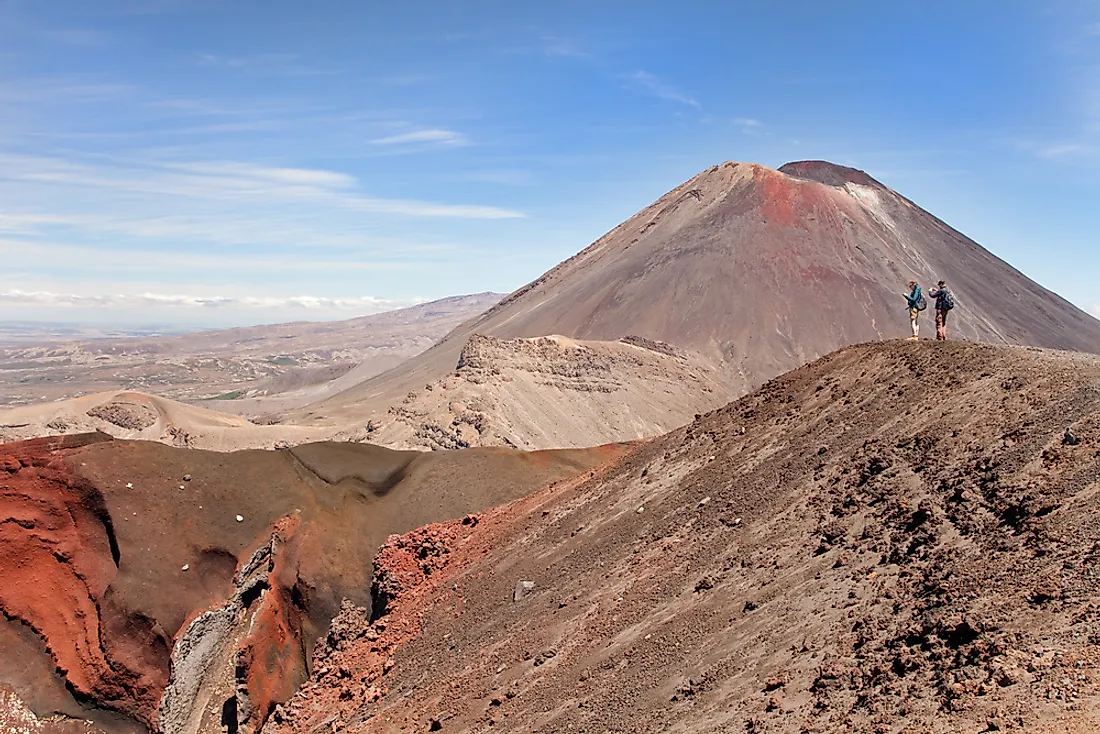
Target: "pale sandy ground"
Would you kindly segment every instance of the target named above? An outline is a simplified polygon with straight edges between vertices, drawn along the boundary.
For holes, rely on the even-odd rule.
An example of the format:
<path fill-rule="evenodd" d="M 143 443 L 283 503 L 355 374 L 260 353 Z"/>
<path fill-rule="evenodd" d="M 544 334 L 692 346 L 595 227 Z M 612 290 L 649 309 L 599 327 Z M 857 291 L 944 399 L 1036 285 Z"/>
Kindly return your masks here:
<path fill-rule="evenodd" d="M 149 440 L 176 446 L 223 451 L 230 451 L 248 448 L 273 448 L 329 438 L 335 431 L 329 428 L 311 428 L 292 426 L 258 426 L 241 417 L 213 411 L 158 397 L 135 392 L 113 391 L 65 401 L 15 408 L 0 412 L 0 442 L 16 441 L 38 436 L 102 431 L 118 438 Z"/>

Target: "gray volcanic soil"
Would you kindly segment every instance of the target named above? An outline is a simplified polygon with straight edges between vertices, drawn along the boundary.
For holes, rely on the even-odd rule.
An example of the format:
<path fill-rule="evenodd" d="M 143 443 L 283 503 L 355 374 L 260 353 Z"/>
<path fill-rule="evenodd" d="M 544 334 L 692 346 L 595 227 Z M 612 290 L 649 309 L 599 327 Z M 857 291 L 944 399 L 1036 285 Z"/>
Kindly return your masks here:
<path fill-rule="evenodd" d="M 477 524 L 430 526 L 388 543 L 379 556 L 376 586 L 386 592 L 386 614 L 371 626 L 348 609 L 317 660 L 324 670 L 264 729 L 270 732 L 672 732 L 1092 732 L 1100 730 L 1100 412 L 1100 357 L 966 343 L 918 344 L 894 341 L 847 348 L 766 384 L 761 390 L 640 448 L 596 476 L 552 487 L 518 504 L 485 513 Z"/>

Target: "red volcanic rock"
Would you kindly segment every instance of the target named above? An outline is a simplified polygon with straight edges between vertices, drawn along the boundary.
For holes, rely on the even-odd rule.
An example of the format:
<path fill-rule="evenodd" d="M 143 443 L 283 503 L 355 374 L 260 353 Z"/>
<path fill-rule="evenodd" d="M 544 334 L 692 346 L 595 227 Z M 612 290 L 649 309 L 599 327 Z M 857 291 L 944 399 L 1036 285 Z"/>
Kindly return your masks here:
<path fill-rule="evenodd" d="M 247 705 L 238 709 L 239 722 L 255 730 L 266 720 L 277 704 L 288 700 L 308 677 L 303 630 L 304 617 L 307 604 L 304 597 L 309 593 L 306 582 L 298 576 L 298 555 L 300 550 L 295 532 L 298 524 L 296 517 L 281 520 L 275 531 L 281 546 L 272 560 L 266 588 L 262 593 L 258 610 L 252 618 L 249 633 L 239 644 L 236 669 L 237 685 L 246 697 Z"/>
<path fill-rule="evenodd" d="M 456 578 L 491 551 L 497 538 L 506 532 L 517 532 L 517 524 L 539 507 L 602 475 L 602 468 L 547 487 L 523 499 L 454 521 L 428 525 L 401 535 L 391 535 L 374 558 L 375 576 L 372 586 L 373 610 L 346 603 L 334 620 L 328 635 L 314 652 L 313 679 L 300 689 L 310 704 L 303 707 L 299 700 L 277 708 L 264 732 L 294 732 L 315 731 L 324 726 L 341 732 L 354 718 L 363 731 L 371 731 L 371 719 L 364 716 L 366 705 L 380 701 L 389 692 L 385 677 L 394 667 L 399 651 L 422 634 L 424 614 L 430 609 L 441 610 L 448 618 L 461 619 L 465 613 L 467 584 L 478 585 L 478 579 L 455 583 Z M 510 603 L 511 596 L 499 600 Z"/>
<path fill-rule="evenodd" d="M 376 702 L 388 691 L 381 681 L 394 664 L 394 655 L 401 647 L 420 633 L 423 610 L 432 593 L 440 589 L 460 570 L 487 551 L 484 545 L 467 546 L 477 522 L 477 516 L 468 516 L 462 520 L 429 525 L 402 535 L 392 535 L 375 556 L 374 615 L 379 618 L 370 624 L 371 611 L 348 604 L 333 621 L 332 630 L 321 647 L 315 652 L 314 669 L 319 680 L 343 680 L 354 670 L 354 676 L 338 694 L 326 699 L 325 705 L 303 710 L 293 705 L 276 709 L 271 728 L 278 732 L 288 725 L 300 730 L 330 723 L 342 727 L 364 703 Z M 456 588 L 448 596 L 456 616 L 461 615 L 462 592 Z"/>
<path fill-rule="evenodd" d="M 125 734 L 150 728 L 173 732 L 220 731 L 224 721 L 253 732 L 307 679 L 314 644 L 346 599 L 358 606 L 370 605 L 371 557 L 391 533 L 509 500 L 622 454 L 626 447 L 530 454 L 502 449 L 426 454 L 352 444 L 314 444 L 283 451 L 205 452 L 85 434 L 0 445 L 0 613 L 0 662 L 0 683 L 14 692 L 0 708 L 24 701 L 36 716 L 88 717 L 110 734 Z M 7 662 L 18 656 L 36 658 L 21 667 Z M 0 709 L 0 717 L 23 715 Z"/>
<path fill-rule="evenodd" d="M 147 724 L 152 723 L 160 694 L 168 678 L 169 638 L 155 621 L 130 612 L 106 592 L 117 573 L 118 548 L 103 496 L 95 487 L 68 472 L 54 455 L 54 449 L 75 446 L 72 440 L 45 439 L 7 447 L 1 460 L 6 473 L 0 479 L 0 555 L 0 607 L 6 616 L 23 622 L 44 639 L 59 669 L 76 695 L 118 709 Z"/>

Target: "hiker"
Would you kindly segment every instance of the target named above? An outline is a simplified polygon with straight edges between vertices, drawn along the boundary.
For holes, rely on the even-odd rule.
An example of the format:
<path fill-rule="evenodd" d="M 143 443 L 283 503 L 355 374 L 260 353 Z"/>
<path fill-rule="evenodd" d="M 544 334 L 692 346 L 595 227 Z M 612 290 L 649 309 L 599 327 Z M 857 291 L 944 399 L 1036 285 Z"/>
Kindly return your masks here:
<path fill-rule="evenodd" d="M 921 311 L 925 310 L 926 304 L 921 288 L 917 282 L 914 280 L 908 283 L 909 292 L 906 296 L 912 328 L 912 335 L 909 340 L 918 340 L 919 329 L 918 318 Z"/>
<path fill-rule="evenodd" d="M 929 293 L 935 300 L 937 340 L 942 341 L 946 341 L 946 327 L 948 312 L 954 308 L 954 299 L 944 280 L 940 280 L 935 288 L 930 289 Z"/>

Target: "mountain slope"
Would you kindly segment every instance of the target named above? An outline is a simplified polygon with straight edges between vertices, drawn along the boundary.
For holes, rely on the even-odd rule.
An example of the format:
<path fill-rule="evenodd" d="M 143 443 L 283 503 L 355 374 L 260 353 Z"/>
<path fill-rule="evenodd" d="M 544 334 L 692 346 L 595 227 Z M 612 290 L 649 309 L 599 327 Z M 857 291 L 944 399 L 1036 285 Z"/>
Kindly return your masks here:
<path fill-rule="evenodd" d="M 475 333 L 500 338 L 526 338 L 555 334 L 577 339 L 615 340 L 631 333 L 700 354 L 740 395 L 772 377 L 846 344 L 908 335 L 908 323 L 901 292 L 912 277 L 927 285 L 942 277 L 949 281 L 959 302 L 951 323 L 952 336 L 982 341 L 1100 352 L 1100 322 L 1032 281 L 961 234 L 864 173 L 823 162 L 801 162 L 775 170 L 753 164 L 725 163 L 698 174 L 576 255 L 448 335 L 440 344 L 396 369 L 290 415 L 294 421 L 358 419 L 383 411 L 413 390 L 453 369 L 468 338 Z"/>
<path fill-rule="evenodd" d="M 929 732 L 1017 731 L 1084 734 L 1100 730 L 1100 580 L 1095 571 L 1100 554 L 1100 357 L 968 343 L 912 344 L 894 341 L 842 349 L 642 447 L 589 478 L 566 482 L 482 515 L 478 523 L 432 525 L 386 543 L 376 560 L 373 625 L 360 610 L 345 609 L 314 665 L 340 674 L 315 676 L 292 705 L 280 709 L 266 730 L 275 733 L 445 731 L 700 733 L 707 732 Z M 427 542 L 437 551 L 418 566 L 416 549 Z"/>

